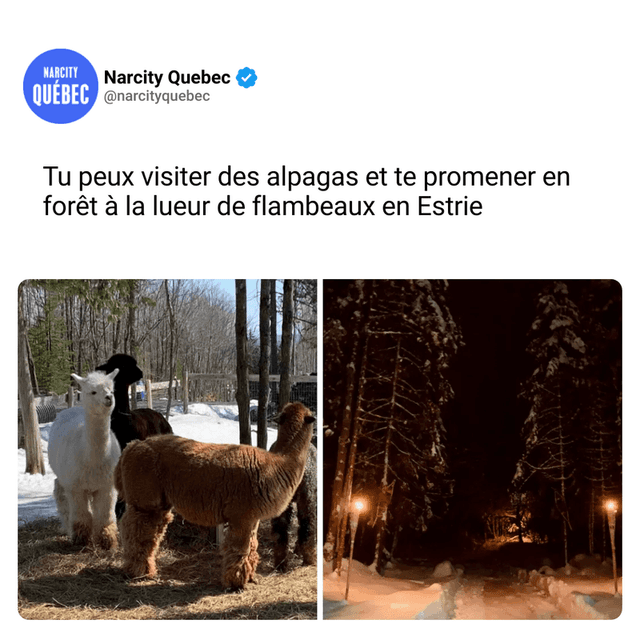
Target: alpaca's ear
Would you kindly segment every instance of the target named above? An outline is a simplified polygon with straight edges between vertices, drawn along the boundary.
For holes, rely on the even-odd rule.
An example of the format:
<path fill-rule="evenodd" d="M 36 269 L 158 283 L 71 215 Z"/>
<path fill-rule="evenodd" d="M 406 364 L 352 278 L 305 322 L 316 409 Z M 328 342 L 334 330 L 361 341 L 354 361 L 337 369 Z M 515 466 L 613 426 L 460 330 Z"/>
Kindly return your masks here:
<path fill-rule="evenodd" d="M 305 423 L 308 424 L 312 423 L 316 421 L 316 418 L 313 416 L 306 416 L 304 420 Z"/>
<path fill-rule="evenodd" d="M 85 382 L 85 379 L 79 376 L 74 373 L 72 373 L 71 376 L 77 383 L 79 385 L 83 385 L 81 384 Z"/>
<path fill-rule="evenodd" d="M 107 377 L 108 379 L 113 381 L 119 372 L 119 368 L 115 368 L 112 372 L 107 375 Z"/>

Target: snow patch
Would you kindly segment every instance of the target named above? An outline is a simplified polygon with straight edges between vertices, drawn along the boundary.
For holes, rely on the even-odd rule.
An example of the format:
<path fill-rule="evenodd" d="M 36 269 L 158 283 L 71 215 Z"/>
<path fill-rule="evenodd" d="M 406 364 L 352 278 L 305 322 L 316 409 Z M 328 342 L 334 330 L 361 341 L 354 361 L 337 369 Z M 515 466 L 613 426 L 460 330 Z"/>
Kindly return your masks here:
<path fill-rule="evenodd" d="M 397 564 L 393 573 L 395 577 L 382 577 L 375 573 L 371 573 L 368 567 L 356 561 L 352 562 L 349 583 L 348 601 L 344 598 L 349 564 L 348 559 L 343 559 L 341 575 L 332 570 L 331 563 L 324 562 L 324 590 L 323 613 L 325 619 L 357 619 L 372 620 L 393 619 L 397 620 L 420 619 L 449 619 L 451 615 L 453 593 L 458 586 L 457 580 L 451 580 L 449 576 L 445 584 L 431 583 L 433 579 L 428 568 L 422 568 L 424 577 L 420 580 L 416 578 L 417 567 L 402 567 Z"/>
<path fill-rule="evenodd" d="M 620 615 L 622 607 L 622 578 L 617 579 L 619 593 L 615 596 L 613 580 L 608 574 L 606 563 L 600 563 L 599 559 L 591 558 L 581 555 L 572 560 L 570 564 L 555 571 L 548 566 L 544 566 L 538 571 L 534 570 L 530 572 L 528 578 L 531 585 L 545 593 L 572 619 L 614 619 Z"/>

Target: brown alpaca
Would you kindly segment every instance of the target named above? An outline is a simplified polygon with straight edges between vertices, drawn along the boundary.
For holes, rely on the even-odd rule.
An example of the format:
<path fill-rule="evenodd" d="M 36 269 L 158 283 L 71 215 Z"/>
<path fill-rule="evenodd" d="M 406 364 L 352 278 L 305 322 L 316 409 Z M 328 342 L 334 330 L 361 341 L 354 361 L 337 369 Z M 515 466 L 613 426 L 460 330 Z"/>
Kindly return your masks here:
<path fill-rule="evenodd" d="M 277 442 L 272 452 L 246 445 L 205 444 L 173 435 L 162 435 L 130 443 L 123 452 L 115 471 L 115 486 L 120 496 L 128 505 L 120 524 L 126 574 L 134 576 L 154 576 L 156 572 L 155 558 L 167 526 L 172 520 L 172 508 L 191 523 L 209 527 L 225 523 L 229 525 L 223 544 L 223 586 L 239 590 L 253 578 L 259 561 L 257 531 L 260 520 L 276 517 L 288 506 L 302 478 L 315 419 L 302 403 L 290 403 L 285 406 L 278 420 L 279 429 Z"/>
<path fill-rule="evenodd" d="M 131 427 L 137 436 L 137 438 L 142 440 L 154 435 L 167 434 L 173 433 L 172 429 L 170 425 L 162 414 L 152 409 L 144 408 L 131 411 L 130 416 L 130 421 Z"/>

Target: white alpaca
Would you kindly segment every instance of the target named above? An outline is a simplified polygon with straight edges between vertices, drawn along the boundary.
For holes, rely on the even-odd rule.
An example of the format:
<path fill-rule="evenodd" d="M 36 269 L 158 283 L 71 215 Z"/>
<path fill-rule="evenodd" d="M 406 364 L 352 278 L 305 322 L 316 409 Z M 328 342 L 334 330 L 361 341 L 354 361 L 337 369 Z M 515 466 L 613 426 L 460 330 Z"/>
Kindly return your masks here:
<path fill-rule="evenodd" d="M 113 390 L 118 368 L 109 374 L 98 371 L 92 372 L 85 378 L 72 374 L 82 391 L 82 406 L 65 410 L 58 415 L 51 428 L 49 443 L 49 462 L 56 476 L 54 488 L 54 495 L 63 527 L 73 544 L 87 545 L 93 534 L 95 544 L 108 550 L 117 545 L 117 529 L 114 516 L 115 494 L 113 475 L 121 452 L 118 442 L 110 429 L 110 417 L 115 405 Z"/>

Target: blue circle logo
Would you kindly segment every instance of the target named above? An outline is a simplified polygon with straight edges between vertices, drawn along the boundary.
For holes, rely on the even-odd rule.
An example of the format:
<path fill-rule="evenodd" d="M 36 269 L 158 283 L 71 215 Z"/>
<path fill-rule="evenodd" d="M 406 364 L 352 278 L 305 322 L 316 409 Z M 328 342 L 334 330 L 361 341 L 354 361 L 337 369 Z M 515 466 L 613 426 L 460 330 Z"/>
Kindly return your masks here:
<path fill-rule="evenodd" d="M 99 85 L 96 71 L 88 60 L 77 52 L 67 49 L 53 49 L 42 54 L 33 60 L 25 74 L 23 85 L 24 96 L 31 110 L 39 117 L 48 122 L 62 124 L 73 122 L 85 116 L 93 106 L 97 98 Z"/>

